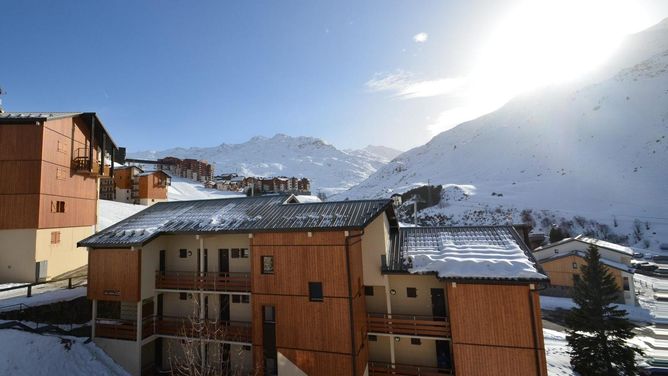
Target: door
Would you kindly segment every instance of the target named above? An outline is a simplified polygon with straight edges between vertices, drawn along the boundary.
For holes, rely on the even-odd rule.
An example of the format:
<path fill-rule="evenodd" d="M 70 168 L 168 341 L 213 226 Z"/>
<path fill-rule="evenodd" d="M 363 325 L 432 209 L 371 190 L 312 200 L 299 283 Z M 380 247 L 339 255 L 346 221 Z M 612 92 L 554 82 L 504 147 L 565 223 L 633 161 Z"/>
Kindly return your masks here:
<path fill-rule="evenodd" d="M 164 250 L 160 250 L 159 259 L 159 270 L 161 273 L 161 274 L 165 272 L 166 268 L 166 251 Z"/>
<path fill-rule="evenodd" d="M 446 309 L 444 289 L 440 288 L 432 288 L 431 292 L 432 314 L 435 320 L 440 321 L 444 321 L 447 315 Z"/>
<path fill-rule="evenodd" d="M 229 249 L 219 249 L 219 272 L 224 273 L 228 273 L 229 271 Z"/>
<path fill-rule="evenodd" d="M 157 316 L 160 318 L 162 318 L 163 314 L 163 304 L 164 306 L 163 294 L 159 294 L 157 297 Z"/>
<path fill-rule="evenodd" d="M 452 365 L 450 347 L 450 342 L 443 340 L 436 340 L 436 346 L 437 364 L 438 368 L 447 369 L 449 370 L 452 369 Z"/>

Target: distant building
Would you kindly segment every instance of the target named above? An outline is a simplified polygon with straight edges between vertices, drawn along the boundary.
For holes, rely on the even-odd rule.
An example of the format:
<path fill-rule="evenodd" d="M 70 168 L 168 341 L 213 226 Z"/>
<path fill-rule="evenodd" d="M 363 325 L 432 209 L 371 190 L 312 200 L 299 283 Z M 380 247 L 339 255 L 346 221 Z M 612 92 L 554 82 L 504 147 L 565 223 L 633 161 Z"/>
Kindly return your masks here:
<path fill-rule="evenodd" d="M 245 177 L 241 182 L 243 190 L 250 191 L 254 194 L 281 193 L 287 193 L 304 194 L 309 195 L 311 190 L 310 182 L 307 178 L 287 177 L 274 177 L 270 178 L 254 177 Z"/>
<path fill-rule="evenodd" d="M 111 200 L 111 201 L 115 200 L 115 183 L 113 177 L 108 176 L 100 177 L 100 185 L 99 198 L 103 200 Z"/>
<path fill-rule="evenodd" d="M 127 203 L 146 205 L 149 206 L 155 203 L 167 200 L 167 187 L 170 183 L 171 177 L 163 171 L 150 171 L 144 172 L 140 167 L 133 166 L 118 167 L 114 178 L 115 190 L 115 201 Z"/>
<path fill-rule="evenodd" d="M 0 112 L 0 203 L 0 282 L 32 282 L 51 279 L 76 270 L 86 265 L 88 256 L 84 248 L 76 247 L 78 241 L 94 233 L 97 220 L 98 179 L 113 176 L 112 160 L 119 158 L 119 149 L 103 125 L 96 113 L 89 112 L 59 113 L 30 113 Z"/>
<path fill-rule="evenodd" d="M 213 167 L 207 161 L 200 161 L 193 159 L 181 159 L 173 157 L 166 157 L 157 160 L 157 169 L 169 172 L 174 176 L 176 176 L 203 182 L 214 180 L 213 173 Z"/>
<path fill-rule="evenodd" d="M 631 248 L 600 240 L 580 235 L 574 238 L 569 238 L 534 249 L 533 254 L 550 278 L 550 286 L 544 291 L 544 295 L 571 296 L 575 281 L 581 277 L 580 266 L 586 264 L 584 260 L 590 245 L 597 245 L 601 256 L 601 262 L 606 265 L 608 269 L 615 279 L 620 290 L 620 302 L 633 305 L 635 301 L 633 278 L 634 269 L 630 266 L 634 252 Z"/>

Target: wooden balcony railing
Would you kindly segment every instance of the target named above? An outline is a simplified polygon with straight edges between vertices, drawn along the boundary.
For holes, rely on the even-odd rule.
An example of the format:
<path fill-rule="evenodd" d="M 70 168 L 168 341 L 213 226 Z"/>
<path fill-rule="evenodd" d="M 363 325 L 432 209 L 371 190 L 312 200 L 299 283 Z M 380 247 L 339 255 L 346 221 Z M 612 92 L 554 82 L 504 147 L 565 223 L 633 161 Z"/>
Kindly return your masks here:
<path fill-rule="evenodd" d="M 449 322 L 446 317 L 421 316 L 413 315 L 385 314 L 379 313 L 369 313 L 367 321 L 369 333 L 380 333 L 404 335 L 433 337 L 442 338 L 449 338 L 451 335 Z"/>
<path fill-rule="evenodd" d="M 193 338 L 203 337 L 210 340 L 214 340 L 247 343 L 251 343 L 251 322 L 226 321 L 202 320 L 188 318 L 167 316 L 152 316 L 144 319 L 142 336 L 145 338 L 154 334 Z"/>
<path fill-rule="evenodd" d="M 432 367 L 409 365 L 374 362 L 369 362 L 369 375 L 372 376 L 388 375 L 399 376 L 437 376 L 452 375 L 452 369 Z"/>
<path fill-rule="evenodd" d="M 156 272 L 156 288 L 161 289 L 190 290 L 218 291 L 239 292 L 250 292 L 250 273 L 235 273 L 213 272 L 202 273 L 194 272 Z"/>
<path fill-rule="evenodd" d="M 203 337 L 209 340 L 213 340 L 246 343 L 251 343 L 251 322 L 201 320 L 179 317 L 151 315 L 143 319 L 142 326 L 142 338 L 146 338 L 152 335 L 164 335 L 180 337 L 196 338 Z M 105 319 L 97 318 L 96 323 L 96 337 L 119 339 L 135 341 L 137 335 L 135 322 L 130 320 Z"/>
<path fill-rule="evenodd" d="M 113 319 L 97 318 L 95 321 L 95 333 L 96 337 L 130 340 L 135 341 L 136 339 L 136 322 L 131 320 L 123 320 Z"/>

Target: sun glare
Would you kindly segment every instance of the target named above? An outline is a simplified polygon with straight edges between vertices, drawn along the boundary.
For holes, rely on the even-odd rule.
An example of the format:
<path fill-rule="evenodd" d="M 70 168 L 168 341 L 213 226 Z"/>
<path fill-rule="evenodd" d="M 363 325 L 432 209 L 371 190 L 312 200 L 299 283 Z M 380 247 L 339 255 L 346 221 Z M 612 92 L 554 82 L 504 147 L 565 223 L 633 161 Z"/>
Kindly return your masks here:
<path fill-rule="evenodd" d="M 484 45 L 479 54 L 480 59 L 473 75 L 484 79 L 489 84 L 491 79 L 502 90 L 517 92 L 548 84 L 565 82 L 579 77 L 598 66 L 610 56 L 626 35 L 647 26 L 647 18 L 642 9 L 630 1 L 600 0 L 550 0 L 540 1 L 532 0 L 524 3 L 509 12 L 493 30 L 490 38 Z"/>

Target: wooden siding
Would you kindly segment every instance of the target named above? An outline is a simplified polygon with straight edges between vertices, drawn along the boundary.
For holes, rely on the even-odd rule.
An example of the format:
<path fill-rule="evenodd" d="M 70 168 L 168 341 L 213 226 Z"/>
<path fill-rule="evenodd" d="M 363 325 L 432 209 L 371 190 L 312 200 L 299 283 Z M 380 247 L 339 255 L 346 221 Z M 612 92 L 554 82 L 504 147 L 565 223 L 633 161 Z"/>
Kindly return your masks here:
<path fill-rule="evenodd" d="M 580 266 L 586 265 L 584 258 L 574 255 L 551 260 L 545 260 L 541 262 L 541 265 L 550 278 L 550 284 L 556 286 L 574 287 L 574 275 L 580 275 Z M 620 270 L 613 268 L 607 268 L 613 276 L 620 291 L 623 287 L 623 278 Z M 576 263 L 577 268 L 573 269 L 573 263 Z"/>
<path fill-rule="evenodd" d="M 447 283 L 447 300 L 451 325 L 453 349 L 457 373 L 469 375 L 497 374 L 546 375 L 546 370 L 539 297 L 537 291 L 530 290 L 528 285 L 475 284 L 460 283 Z M 471 354 L 477 351 L 479 353 L 485 352 L 491 359 L 500 359 L 499 362 L 475 360 Z M 517 365 L 525 361 L 526 354 L 532 354 L 533 365 L 523 365 L 520 370 Z M 460 371 L 472 366 L 471 373 Z M 476 349 L 471 351 L 467 346 L 472 346 Z M 536 368 L 540 368 L 540 373 L 536 372 Z M 476 361 L 480 364 L 470 364 Z"/>
<path fill-rule="evenodd" d="M 127 249 L 89 249 L 88 272 L 89 277 L 88 284 L 88 298 L 93 299 L 111 301 L 115 301 L 136 302 L 140 300 L 140 275 L 141 251 L 135 251 Z"/>
<path fill-rule="evenodd" d="M 166 180 L 162 179 L 163 184 L 159 184 L 161 180 L 157 173 L 153 173 L 155 174 L 140 176 L 139 179 L 139 198 L 146 199 L 144 198 L 153 199 L 167 199 L 167 193 Z"/>
<path fill-rule="evenodd" d="M 26 160 L 41 160 L 42 127 L 36 125 L 22 124 L 13 125 L 9 124 L 0 126 L 0 161 L 17 160 L 15 161 Z"/>
<path fill-rule="evenodd" d="M 114 175 L 114 180 L 116 188 L 123 189 L 132 189 L 132 174 L 131 174 L 134 169 L 130 168 L 121 169 L 115 170 Z"/>
<path fill-rule="evenodd" d="M 312 232 L 310 238 L 306 232 L 264 233 L 255 234 L 251 240 L 251 258 L 253 305 L 253 331 L 256 359 L 262 361 L 262 310 L 264 305 L 273 305 L 276 309 L 276 348 L 307 374 L 329 375 L 350 374 L 355 360 L 358 375 L 363 374 L 368 358 L 368 347 L 366 341 L 366 311 L 363 287 L 361 244 L 359 238 L 351 238 L 349 250 L 352 283 L 349 287 L 346 254 L 346 237 L 344 231 Z M 321 303 L 309 301 L 308 282 L 322 282 L 324 299 Z M 274 256 L 274 274 L 261 274 L 261 256 Z M 351 336 L 354 332 L 354 343 Z"/>
<path fill-rule="evenodd" d="M 39 160 L 33 160 L 29 161 L 0 161 L 0 195 L 40 194 L 40 178 L 41 164 Z"/>
<path fill-rule="evenodd" d="M 45 195 L 40 195 L 39 214 L 39 219 L 38 228 L 51 228 L 74 227 L 91 225 L 95 225 L 97 220 L 97 200 Z M 52 212 L 52 202 L 65 201 L 65 213 L 56 213 Z"/>
<path fill-rule="evenodd" d="M 454 346 L 454 362 L 456 375 L 477 376 L 502 375 L 525 376 L 547 375 L 545 365 L 541 365 L 542 371 L 537 370 L 536 361 L 536 351 L 531 349 L 492 347 L 458 344 Z M 545 354 L 543 350 L 540 350 L 540 357 L 545 360 Z"/>
<path fill-rule="evenodd" d="M 36 194 L 8 195 L 0 194 L 0 229 L 36 229 L 38 226 L 38 216 L 40 195 Z"/>

